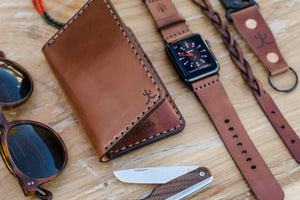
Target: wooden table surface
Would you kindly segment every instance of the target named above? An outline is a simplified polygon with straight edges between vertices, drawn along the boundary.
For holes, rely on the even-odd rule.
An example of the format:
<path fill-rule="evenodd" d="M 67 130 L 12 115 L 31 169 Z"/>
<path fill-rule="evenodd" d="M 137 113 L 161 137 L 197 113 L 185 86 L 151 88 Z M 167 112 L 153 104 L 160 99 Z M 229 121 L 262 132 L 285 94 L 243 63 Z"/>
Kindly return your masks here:
<path fill-rule="evenodd" d="M 42 186 L 54 193 L 54 199 L 98 200 L 135 199 L 151 191 L 157 185 L 141 185 L 120 183 L 113 175 L 113 170 L 147 167 L 193 165 L 204 166 L 209 168 L 214 177 L 213 185 L 194 196 L 190 199 L 205 199 L 209 200 L 224 199 L 250 200 L 255 198 L 227 151 L 208 116 L 202 106 L 193 93 L 179 78 L 164 52 L 164 42 L 155 27 L 152 19 L 146 7 L 141 0 L 111 0 L 125 22 L 134 32 L 148 55 L 186 120 L 186 128 L 180 133 L 129 153 L 107 163 L 100 163 L 79 123 L 43 55 L 41 51 L 42 46 L 57 30 L 45 23 L 34 8 L 30 0 L 2 0 L 0 6 L 0 49 L 5 52 L 8 58 L 21 64 L 29 71 L 33 78 L 35 86 L 33 94 L 26 103 L 14 109 L 5 111 L 5 115 L 9 120 L 22 119 L 29 119 L 43 122 L 49 125 L 61 135 L 68 149 L 69 157 L 68 163 L 63 173 L 53 180 Z M 178 10 L 186 19 L 188 25 L 193 32 L 201 33 L 210 41 L 215 54 L 221 66 L 220 78 L 231 101 L 250 137 L 284 191 L 286 200 L 295 200 L 300 199 L 300 165 L 296 163 L 263 113 L 253 96 L 249 88 L 242 79 L 240 72 L 231 61 L 219 35 L 208 20 L 191 0 L 172 0 Z M 283 55 L 289 64 L 300 74 L 299 54 L 300 50 L 300 2 L 296 0 L 257 0 L 260 6 L 260 10 L 273 32 Z M 244 42 L 232 25 L 228 22 L 252 67 L 254 73 L 262 83 L 265 89 L 271 96 L 287 120 L 300 137 L 300 85 L 294 91 L 288 94 L 276 92 L 268 84 L 266 69 Z M 12 176 L 5 166 L 4 162 L 0 162 L 0 199 L 10 200 L 23 199 L 39 199 L 34 196 L 24 197 L 16 178 Z M 84 4 L 85 0 L 48 0 L 44 2 L 49 13 L 56 19 L 67 21 Z M 286 74 L 274 79 L 277 85 L 288 86 L 293 81 L 292 74 Z M 218 0 L 211 0 L 213 7 L 224 16 L 225 11 Z"/>

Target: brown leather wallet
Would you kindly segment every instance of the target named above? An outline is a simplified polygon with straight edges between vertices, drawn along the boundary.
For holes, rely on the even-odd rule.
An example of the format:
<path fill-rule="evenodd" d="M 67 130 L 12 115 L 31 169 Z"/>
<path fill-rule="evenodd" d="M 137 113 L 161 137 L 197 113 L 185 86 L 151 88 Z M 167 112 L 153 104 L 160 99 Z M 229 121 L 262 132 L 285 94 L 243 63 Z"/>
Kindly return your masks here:
<path fill-rule="evenodd" d="M 109 0 L 89 0 L 68 23 L 53 36 L 43 47 L 43 52 L 71 105 L 74 111 L 90 140 L 101 162 L 108 161 L 120 155 L 136 148 L 181 131 L 184 127 L 185 121 L 159 77 L 131 31 L 124 23 Z"/>

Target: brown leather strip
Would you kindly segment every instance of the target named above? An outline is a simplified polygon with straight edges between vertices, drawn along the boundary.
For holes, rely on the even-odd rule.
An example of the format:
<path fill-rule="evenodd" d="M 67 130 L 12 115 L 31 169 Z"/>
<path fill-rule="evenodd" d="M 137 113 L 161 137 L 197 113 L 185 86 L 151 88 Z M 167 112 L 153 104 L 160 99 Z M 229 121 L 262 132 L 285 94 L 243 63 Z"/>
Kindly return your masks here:
<path fill-rule="evenodd" d="M 192 34 L 188 27 L 185 23 L 184 17 L 180 14 L 179 14 L 174 5 L 170 0 L 146 0 L 145 2 L 155 22 L 158 29 L 161 33 L 164 39 L 167 43 L 171 42 L 179 38 Z"/>
<path fill-rule="evenodd" d="M 212 76 L 198 81 L 192 84 L 195 93 L 209 115 L 215 126 L 228 151 L 242 174 L 255 195 L 258 199 L 270 200 L 268 199 L 277 200 L 282 200 L 284 197 L 284 193 L 261 156 L 252 142 L 237 115 L 219 79 L 218 75 L 214 75 Z"/>
<path fill-rule="evenodd" d="M 221 34 L 223 41 L 225 45 L 228 49 L 232 60 L 241 71 L 242 76 L 245 81 L 250 87 L 253 93 L 256 98 L 258 103 L 272 125 L 286 145 L 288 149 L 297 162 L 300 163 L 300 143 L 299 138 L 295 132 L 290 126 L 268 93 L 263 89 L 262 85 L 259 80 L 255 77 L 247 60 L 243 57 L 243 53 L 238 43 L 236 42 L 232 33 L 226 24 L 225 21 L 220 14 L 214 11 L 209 1 L 205 0 L 192 0 L 198 5 L 199 5 L 202 11 L 212 22 L 217 31 Z M 273 115 L 273 111 L 275 111 L 276 115 Z M 281 128 L 284 126 L 286 128 Z"/>
<path fill-rule="evenodd" d="M 277 75 L 288 70 L 289 66 L 284 59 L 279 49 L 271 30 L 261 14 L 258 7 L 254 5 L 238 11 L 231 14 L 231 16 L 236 27 L 241 34 L 246 40 L 248 44 L 268 69 L 271 75 L 272 76 Z"/>
<path fill-rule="evenodd" d="M 263 91 L 260 95 L 257 91 L 253 91 L 253 93 L 257 101 L 261 107 L 274 128 L 277 132 L 287 147 L 294 158 L 299 164 L 300 162 L 300 139 L 286 120 L 268 93 L 264 92 Z"/>

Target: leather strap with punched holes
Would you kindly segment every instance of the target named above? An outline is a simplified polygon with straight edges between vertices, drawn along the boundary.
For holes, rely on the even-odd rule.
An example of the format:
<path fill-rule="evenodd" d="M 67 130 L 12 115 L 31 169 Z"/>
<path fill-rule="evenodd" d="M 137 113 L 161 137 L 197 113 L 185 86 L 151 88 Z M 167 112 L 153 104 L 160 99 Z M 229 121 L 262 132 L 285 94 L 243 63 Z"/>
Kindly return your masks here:
<path fill-rule="evenodd" d="M 275 38 L 272 32 L 259 10 L 258 5 L 254 0 L 242 1 L 244 0 L 220 0 L 224 6 L 227 10 L 227 18 L 233 21 L 237 29 L 247 42 L 248 44 L 260 59 L 269 71 L 269 82 L 272 87 L 276 90 L 280 92 L 290 92 L 296 87 L 298 82 L 298 78 L 296 73 L 287 63 L 283 57 L 276 42 Z M 271 76 L 275 76 L 284 72 L 288 71 L 289 69 L 293 72 L 296 77 L 295 83 L 290 89 L 286 89 L 282 90 L 274 86 L 271 81 Z"/>
<path fill-rule="evenodd" d="M 210 77 L 196 82 L 192 84 L 194 90 L 199 100 L 205 108 L 219 133 L 219 134 L 223 141 L 232 158 L 235 162 L 248 184 L 257 198 L 261 200 L 282 200 L 284 197 L 284 193 L 261 156 L 252 142 L 236 113 L 219 79 L 218 75 L 214 75 Z"/>
<path fill-rule="evenodd" d="M 220 34 L 225 45 L 229 51 L 232 60 L 241 71 L 241 74 L 246 83 L 248 84 L 252 91 L 252 92 L 261 108 L 272 125 L 285 144 L 288 149 L 296 161 L 300 164 L 300 140 L 296 133 L 286 120 L 269 94 L 264 90 L 260 81 L 255 77 L 253 73 L 250 65 L 247 60 L 243 57 L 243 53 L 239 45 L 234 38 L 233 34 L 228 27 L 225 22 L 222 16 L 214 10 L 208 0 L 193 0 L 201 9 L 204 15 L 205 15 L 211 20 L 213 25 Z"/>
<path fill-rule="evenodd" d="M 237 115 L 221 83 L 217 74 L 211 76 L 192 83 L 195 93 L 206 110 L 214 124 L 227 149 L 235 163 L 255 195 L 259 199 L 283 200 L 284 193 L 259 153 L 252 142 Z M 188 28 L 182 16 L 177 11 L 171 0 L 146 0 L 145 2 L 156 23 L 156 25 L 164 39 L 167 43 L 188 35 L 193 33 Z"/>

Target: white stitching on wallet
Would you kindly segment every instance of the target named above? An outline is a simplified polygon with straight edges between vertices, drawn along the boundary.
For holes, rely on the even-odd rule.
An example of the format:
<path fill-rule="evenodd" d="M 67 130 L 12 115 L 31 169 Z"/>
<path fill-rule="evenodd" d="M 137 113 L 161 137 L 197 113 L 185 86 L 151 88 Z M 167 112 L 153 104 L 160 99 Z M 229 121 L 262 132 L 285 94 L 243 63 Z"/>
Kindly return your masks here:
<path fill-rule="evenodd" d="M 122 26 L 111 7 L 107 1 L 108 0 L 104 0 L 104 1 L 108 8 L 112 16 L 123 34 L 131 48 L 137 57 L 139 61 L 143 67 L 146 72 L 148 76 L 151 80 L 156 88 L 158 92 L 158 93 L 156 96 L 156 100 L 143 112 L 138 116 L 137 116 L 135 121 L 131 122 L 127 127 L 116 136 L 115 136 L 113 141 L 111 141 L 107 146 L 106 144 L 105 149 L 107 149 L 109 145 L 110 146 L 129 129 L 129 127 L 133 126 L 145 113 L 147 111 L 153 106 L 160 97 L 159 94 L 159 88 L 153 79 L 152 76 L 149 71 L 146 67 L 145 63 L 144 63 L 136 50 L 136 49 L 132 44 Z"/>
<path fill-rule="evenodd" d="M 156 96 L 156 100 L 143 112 L 138 116 L 137 116 L 135 121 L 131 122 L 130 123 L 125 129 L 118 134 L 118 135 L 114 136 L 114 139 L 109 142 L 109 144 L 105 145 L 104 149 L 108 149 L 109 146 L 113 145 L 113 143 L 127 131 L 130 127 L 134 125 L 136 121 L 138 121 L 145 113 L 147 111 L 153 106 L 160 97 L 159 94 L 159 88 L 153 79 L 152 76 L 147 68 L 145 64 L 133 45 L 132 44 L 118 19 L 112 9 L 107 0 L 103 0 L 108 8 L 112 16 L 119 27 L 131 48 L 134 52 L 144 69 L 156 88 L 158 92 L 158 95 Z M 49 47 L 53 42 L 55 42 L 58 37 L 75 21 L 90 5 L 95 0 L 89 0 L 77 13 L 68 23 L 66 23 L 47 43 Z M 178 126 L 173 128 L 169 130 L 156 135 L 157 136 L 158 136 L 167 132 L 175 129 L 178 127 L 182 126 L 182 120 L 180 117 L 180 123 Z M 136 142 L 138 144 L 142 142 L 144 142 L 153 138 L 146 138 L 146 139 Z M 179 116 L 177 108 L 176 110 L 177 116 L 178 114 Z M 127 147 L 133 146 L 133 144 L 132 144 Z"/>
<path fill-rule="evenodd" d="M 76 20 L 78 16 L 84 12 L 86 8 L 90 6 L 90 4 L 95 0 L 89 0 L 76 14 L 73 18 L 60 29 L 48 42 L 47 45 L 50 46 L 62 33 L 63 32 Z"/>
<path fill-rule="evenodd" d="M 182 126 L 183 125 L 183 121 L 181 117 L 179 116 L 179 112 L 178 110 L 172 102 L 169 96 L 167 96 L 168 100 L 171 104 L 175 110 L 175 111 L 177 115 L 180 120 L 178 125 L 177 126 L 172 128 L 159 133 L 154 136 L 154 135 L 149 137 L 150 138 L 144 138 L 144 139 L 137 142 L 134 144 L 137 145 L 143 143 L 144 143 L 156 137 L 158 137 L 169 132 L 174 130 Z M 113 150 L 110 151 L 110 154 L 114 154 L 124 151 L 129 148 L 133 147 L 135 145 L 131 144 L 127 146 L 125 146 L 119 149 Z"/>

